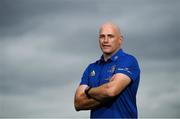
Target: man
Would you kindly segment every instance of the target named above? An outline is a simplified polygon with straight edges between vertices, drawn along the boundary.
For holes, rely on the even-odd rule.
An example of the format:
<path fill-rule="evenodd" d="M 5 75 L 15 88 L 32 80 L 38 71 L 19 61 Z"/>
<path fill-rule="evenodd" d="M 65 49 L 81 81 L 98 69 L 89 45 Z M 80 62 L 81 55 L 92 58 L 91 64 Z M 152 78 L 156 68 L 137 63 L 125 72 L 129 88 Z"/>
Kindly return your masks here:
<path fill-rule="evenodd" d="M 111 23 L 106 23 L 101 26 L 99 33 L 99 44 L 103 54 L 100 59 L 93 63 L 88 66 L 85 71 L 82 77 L 81 82 L 79 86 L 76 91 L 74 101 L 75 108 L 77 111 L 84 110 L 91 110 L 90 118 L 137 118 L 136 94 L 137 92 L 140 76 L 140 71 L 137 60 L 131 55 L 127 54 L 123 51 L 121 47 L 123 39 L 122 34 L 121 36 L 120 29 L 115 24 Z"/>

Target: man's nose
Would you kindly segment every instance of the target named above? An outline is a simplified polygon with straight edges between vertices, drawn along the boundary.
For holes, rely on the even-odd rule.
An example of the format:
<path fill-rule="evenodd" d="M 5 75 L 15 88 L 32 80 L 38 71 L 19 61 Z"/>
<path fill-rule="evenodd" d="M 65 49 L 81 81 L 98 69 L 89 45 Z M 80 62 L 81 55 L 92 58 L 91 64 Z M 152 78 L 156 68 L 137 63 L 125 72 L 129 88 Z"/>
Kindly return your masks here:
<path fill-rule="evenodd" d="M 104 41 L 104 42 L 108 42 L 109 40 L 107 36 L 105 36 Z"/>

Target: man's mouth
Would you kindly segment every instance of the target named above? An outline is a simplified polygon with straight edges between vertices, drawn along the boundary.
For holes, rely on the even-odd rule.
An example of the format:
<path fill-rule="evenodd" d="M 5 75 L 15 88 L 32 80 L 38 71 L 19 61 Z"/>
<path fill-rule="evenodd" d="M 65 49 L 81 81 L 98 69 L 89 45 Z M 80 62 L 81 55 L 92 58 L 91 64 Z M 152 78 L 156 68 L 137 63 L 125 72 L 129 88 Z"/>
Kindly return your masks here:
<path fill-rule="evenodd" d="M 110 48 L 112 46 L 108 45 L 102 45 L 104 49 L 105 48 Z"/>

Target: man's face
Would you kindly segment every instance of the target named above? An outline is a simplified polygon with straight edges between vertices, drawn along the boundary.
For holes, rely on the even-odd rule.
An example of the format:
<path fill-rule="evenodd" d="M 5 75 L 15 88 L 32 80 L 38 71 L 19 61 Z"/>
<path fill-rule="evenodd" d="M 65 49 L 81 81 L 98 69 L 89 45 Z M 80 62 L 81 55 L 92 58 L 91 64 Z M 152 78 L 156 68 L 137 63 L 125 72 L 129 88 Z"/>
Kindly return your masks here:
<path fill-rule="evenodd" d="M 99 44 L 101 49 L 104 54 L 109 55 L 114 54 L 120 47 L 122 40 L 120 34 L 116 28 L 114 26 L 110 25 L 105 25 L 101 27 L 99 34 Z"/>

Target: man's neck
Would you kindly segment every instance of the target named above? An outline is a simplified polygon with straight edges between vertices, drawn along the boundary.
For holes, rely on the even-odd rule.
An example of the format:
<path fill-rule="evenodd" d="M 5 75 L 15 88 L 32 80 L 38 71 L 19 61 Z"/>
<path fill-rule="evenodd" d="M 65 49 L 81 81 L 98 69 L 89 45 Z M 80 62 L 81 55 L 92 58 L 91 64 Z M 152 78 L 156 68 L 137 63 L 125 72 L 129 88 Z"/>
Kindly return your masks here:
<path fill-rule="evenodd" d="M 106 61 L 110 58 L 122 48 L 118 48 L 116 51 L 110 54 L 108 54 L 104 53 L 103 56 L 105 61 Z"/>
<path fill-rule="evenodd" d="M 103 54 L 104 60 L 106 61 L 112 56 L 108 54 Z"/>

